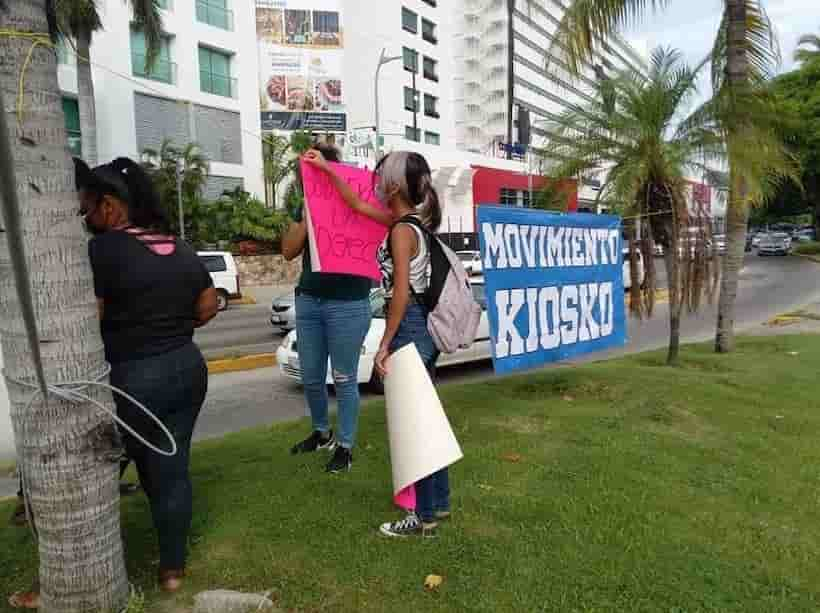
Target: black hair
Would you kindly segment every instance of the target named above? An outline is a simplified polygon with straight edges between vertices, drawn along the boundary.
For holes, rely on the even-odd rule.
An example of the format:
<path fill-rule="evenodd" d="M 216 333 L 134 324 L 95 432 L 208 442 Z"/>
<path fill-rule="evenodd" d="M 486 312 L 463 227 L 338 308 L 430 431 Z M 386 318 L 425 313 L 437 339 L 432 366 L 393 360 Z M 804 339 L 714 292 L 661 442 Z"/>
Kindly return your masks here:
<path fill-rule="evenodd" d="M 312 146 L 313 149 L 317 150 L 322 154 L 326 161 L 338 163 L 341 162 L 341 154 L 339 148 L 334 145 L 325 142 L 315 141 Z"/>
<path fill-rule="evenodd" d="M 152 179 L 141 166 L 129 158 L 121 157 L 107 164 L 86 171 L 84 172 L 78 164 L 77 187 L 95 195 L 100 199 L 107 195 L 112 195 L 124 202 L 128 208 L 130 222 L 139 227 L 165 232 L 169 229 L 168 217 L 162 206 L 161 199 Z"/>
<path fill-rule="evenodd" d="M 422 221 L 427 228 L 434 232 L 440 227 L 442 220 L 442 206 L 438 195 L 433 185 L 431 168 L 423 155 L 415 152 L 403 152 L 399 154 L 387 154 L 379 161 L 374 170 L 374 177 L 378 177 L 385 168 L 385 164 L 391 155 L 403 155 L 407 157 L 404 168 L 404 182 L 406 186 L 406 191 L 403 195 L 411 203 L 417 207 L 421 207 L 420 213 Z"/>

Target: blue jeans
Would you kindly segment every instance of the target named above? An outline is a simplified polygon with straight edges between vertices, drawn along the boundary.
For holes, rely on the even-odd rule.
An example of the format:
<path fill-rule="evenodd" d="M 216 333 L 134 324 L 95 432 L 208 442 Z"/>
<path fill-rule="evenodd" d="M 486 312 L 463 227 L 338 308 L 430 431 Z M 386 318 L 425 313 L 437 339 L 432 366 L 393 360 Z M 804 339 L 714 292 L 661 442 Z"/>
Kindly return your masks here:
<path fill-rule="evenodd" d="M 432 376 L 435 377 L 435 364 L 439 356 L 439 352 L 427 328 L 427 309 L 421 305 L 411 302 L 407 309 L 397 332 L 390 345 L 390 352 L 392 353 L 411 343 L 415 344 L 423 362 Z M 446 467 L 419 481 L 415 485 L 416 497 L 416 513 L 423 522 L 428 523 L 435 522 L 435 512 L 445 512 L 450 510 L 450 492 L 448 467 Z"/>
<path fill-rule="evenodd" d="M 328 363 L 330 359 L 338 404 L 338 426 L 337 440 L 342 447 L 352 449 L 355 443 L 360 405 L 358 381 L 358 368 L 361 349 L 371 322 L 371 311 L 369 299 L 345 301 L 324 299 L 301 293 L 296 299 L 296 323 L 300 364 L 305 396 L 311 415 L 314 430 L 324 433 L 330 433 L 328 410 L 328 393 L 326 384 Z"/>
<path fill-rule="evenodd" d="M 151 451 L 124 431 L 123 436 L 127 455 L 135 463 L 141 484 L 149 500 L 154 525 L 158 535 L 161 570 L 179 570 L 185 567 L 188 537 L 192 518 L 192 486 L 189 470 L 191 441 L 196 421 L 206 396 L 208 384 L 207 366 L 198 348 L 192 343 L 179 349 L 144 359 L 113 364 L 110 378 L 111 384 L 132 396 L 146 406 L 168 429 L 175 439 L 178 450 L 174 457 L 166 457 Z M 158 448 L 168 450 L 171 444 L 155 423 L 129 401 L 115 394 L 118 416 L 142 436 Z"/>

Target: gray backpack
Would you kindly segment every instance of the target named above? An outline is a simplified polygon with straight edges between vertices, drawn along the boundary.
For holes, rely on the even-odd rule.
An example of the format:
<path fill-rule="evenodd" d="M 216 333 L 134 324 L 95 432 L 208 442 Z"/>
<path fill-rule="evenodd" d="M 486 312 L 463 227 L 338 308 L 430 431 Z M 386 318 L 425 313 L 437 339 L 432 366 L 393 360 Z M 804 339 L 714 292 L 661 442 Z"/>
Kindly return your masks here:
<path fill-rule="evenodd" d="M 452 353 L 472 345 L 476 337 L 482 312 L 481 308 L 474 298 L 467 273 L 462 263 L 453 251 L 445 245 L 415 217 L 409 215 L 398 222 L 410 224 L 420 229 L 427 240 L 430 257 L 430 282 L 427 290 L 422 294 L 418 294 L 411 288 L 415 296 L 429 311 L 427 326 L 437 348 L 444 353 Z"/>

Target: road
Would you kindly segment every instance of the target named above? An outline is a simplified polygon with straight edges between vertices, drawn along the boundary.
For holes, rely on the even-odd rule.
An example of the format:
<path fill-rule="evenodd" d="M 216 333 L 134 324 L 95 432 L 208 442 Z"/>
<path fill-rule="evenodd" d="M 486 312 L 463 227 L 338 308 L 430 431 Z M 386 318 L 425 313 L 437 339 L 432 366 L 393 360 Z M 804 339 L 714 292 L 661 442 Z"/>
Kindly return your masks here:
<path fill-rule="evenodd" d="M 212 376 L 208 399 L 197 428 L 197 438 L 207 438 L 253 426 L 302 417 L 306 414 L 300 387 L 281 377 L 277 369 L 264 369 L 248 372 Z M 820 298 L 820 265 L 800 258 L 762 258 L 750 256 L 743 271 L 737 305 L 736 330 L 757 327 L 775 315 L 797 308 Z M 227 343 L 234 343 L 232 350 L 241 352 L 249 348 L 274 349 L 280 338 L 274 338 L 266 318 L 266 306 L 237 308 L 222 315 L 213 330 L 199 339 L 207 351 L 225 351 Z M 578 362 L 597 360 L 606 357 L 658 348 L 666 344 L 668 332 L 668 310 L 666 305 L 659 305 L 653 318 L 642 322 L 629 320 L 629 342 L 625 347 L 603 354 L 596 354 Z M 682 325 L 682 339 L 687 342 L 703 341 L 713 338 L 715 329 L 716 305 L 705 305 L 699 313 L 685 316 Z M 492 367 L 488 361 L 471 365 L 442 369 L 439 376 L 442 383 L 477 380 L 492 376 Z M 240 347 L 239 341 L 249 344 Z"/>

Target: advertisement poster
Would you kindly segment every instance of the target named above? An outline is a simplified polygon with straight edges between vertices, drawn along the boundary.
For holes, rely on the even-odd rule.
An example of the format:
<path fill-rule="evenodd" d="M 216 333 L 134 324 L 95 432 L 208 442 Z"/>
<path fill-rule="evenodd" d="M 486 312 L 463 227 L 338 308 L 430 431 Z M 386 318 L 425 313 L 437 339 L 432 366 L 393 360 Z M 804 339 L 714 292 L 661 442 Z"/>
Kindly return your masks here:
<path fill-rule="evenodd" d="M 476 209 L 495 371 L 500 374 L 526 369 L 624 345 L 627 338 L 625 300 L 623 277 L 623 244 L 620 218 L 606 215 L 574 214 L 563 215 L 509 207 L 480 206 Z"/>
<path fill-rule="evenodd" d="M 323 124 L 345 130 L 344 86 L 342 80 L 344 41 L 341 0 L 257 0 L 256 9 L 257 37 L 260 63 L 260 95 L 263 129 L 300 129 Z M 326 122 L 316 115 L 329 114 L 333 119 Z"/>

